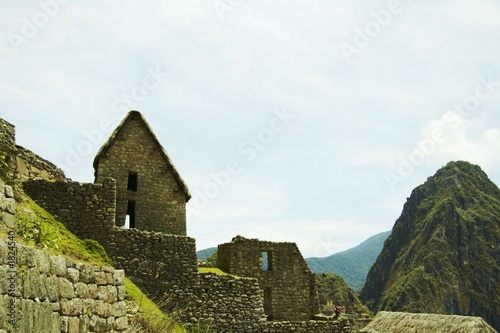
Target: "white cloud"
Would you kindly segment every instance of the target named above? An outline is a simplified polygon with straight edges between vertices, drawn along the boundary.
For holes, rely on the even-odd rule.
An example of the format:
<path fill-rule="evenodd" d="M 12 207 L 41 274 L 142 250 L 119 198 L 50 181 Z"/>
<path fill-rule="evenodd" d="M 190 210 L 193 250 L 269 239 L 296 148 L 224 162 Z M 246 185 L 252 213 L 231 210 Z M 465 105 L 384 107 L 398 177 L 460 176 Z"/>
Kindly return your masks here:
<path fill-rule="evenodd" d="M 454 160 L 465 160 L 477 164 L 490 171 L 494 166 L 500 162 L 500 156 L 498 152 L 500 149 L 500 129 L 488 127 L 485 123 L 484 119 L 472 118 L 466 119 L 453 111 L 449 111 L 441 118 L 437 120 L 431 120 L 422 131 L 422 136 L 417 146 L 423 147 L 414 149 L 425 152 L 425 161 L 430 164 L 437 165 L 444 164 L 449 161 Z M 435 140 L 437 135 L 440 140 Z"/>

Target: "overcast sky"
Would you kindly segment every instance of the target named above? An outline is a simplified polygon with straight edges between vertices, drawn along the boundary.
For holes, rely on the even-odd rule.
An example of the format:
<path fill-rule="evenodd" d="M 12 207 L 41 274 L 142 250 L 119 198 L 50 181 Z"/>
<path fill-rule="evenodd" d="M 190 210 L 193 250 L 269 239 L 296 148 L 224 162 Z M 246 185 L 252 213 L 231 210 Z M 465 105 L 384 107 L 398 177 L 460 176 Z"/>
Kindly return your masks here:
<path fill-rule="evenodd" d="M 391 229 L 412 189 L 450 160 L 466 160 L 480 165 L 495 183 L 500 184 L 500 4 L 497 0 L 393 1 L 364 0 L 271 1 L 255 0 L 129 1 L 61 0 L 1 1 L 0 19 L 0 111 L 0 116 L 16 126 L 18 143 L 57 164 L 72 180 L 93 182 L 92 162 L 97 150 L 130 109 L 142 111 L 194 195 L 189 204 L 188 234 L 196 238 L 199 250 L 228 241 L 235 235 L 278 241 L 297 242 L 304 256 L 325 256 L 354 246 L 372 235 Z"/>

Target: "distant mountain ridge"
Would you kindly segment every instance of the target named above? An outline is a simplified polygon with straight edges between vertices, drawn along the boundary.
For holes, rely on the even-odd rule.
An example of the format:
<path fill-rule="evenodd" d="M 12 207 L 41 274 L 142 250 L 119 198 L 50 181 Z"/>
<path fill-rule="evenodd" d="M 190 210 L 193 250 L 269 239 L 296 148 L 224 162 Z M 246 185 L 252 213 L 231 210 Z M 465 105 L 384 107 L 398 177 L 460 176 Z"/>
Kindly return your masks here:
<path fill-rule="evenodd" d="M 392 311 L 480 316 L 496 329 L 500 328 L 500 190 L 479 167 L 463 161 L 449 163 L 438 171 L 423 184 L 413 190 L 393 228 L 379 256 L 370 271 L 359 297 L 374 311 Z"/>
<path fill-rule="evenodd" d="M 213 247 L 209 248 L 197 251 L 197 259 L 200 261 L 205 261 L 212 255 L 217 252 L 218 248 L 216 247 Z"/>
<path fill-rule="evenodd" d="M 326 273 L 330 273 L 340 275 L 350 287 L 357 291 L 360 290 L 365 282 L 368 272 L 376 260 L 382 249 L 384 242 L 392 231 L 387 231 L 374 235 L 355 247 L 323 258 L 313 257 L 305 259 L 311 271 L 317 274 Z"/>

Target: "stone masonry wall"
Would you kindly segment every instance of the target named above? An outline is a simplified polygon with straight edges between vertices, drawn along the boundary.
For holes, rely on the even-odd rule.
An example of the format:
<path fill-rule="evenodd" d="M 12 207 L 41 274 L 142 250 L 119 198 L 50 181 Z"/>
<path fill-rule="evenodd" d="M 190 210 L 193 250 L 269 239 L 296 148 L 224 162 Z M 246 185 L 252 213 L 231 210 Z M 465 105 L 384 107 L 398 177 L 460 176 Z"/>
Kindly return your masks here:
<path fill-rule="evenodd" d="M 19 244 L 13 246 L 16 250 L 17 264 L 12 268 L 7 254 L 12 251 L 12 241 L 0 238 L 0 287 L 0 332 L 27 332 L 48 333 L 71 332 L 125 332 L 128 327 L 127 308 L 125 299 L 124 272 L 107 267 L 100 268 L 92 265 L 77 263 L 68 258 L 50 255 L 43 251 Z"/>
<path fill-rule="evenodd" d="M 60 180 L 65 179 L 64 172 L 53 164 L 21 146 L 17 146 L 15 142 L 15 126 L 0 118 L 0 178 L 7 180 L 25 180 L 31 178 L 41 178 L 53 180 Z"/>
<path fill-rule="evenodd" d="M 218 275 L 210 273 L 199 274 L 200 282 L 200 286 L 197 292 L 197 301 L 189 311 L 188 318 L 184 319 L 188 322 L 212 323 L 213 331 L 219 331 L 245 333 L 252 333 L 260 331 L 266 322 L 259 286 L 257 280 L 249 278 L 240 278 L 229 275 Z"/>
<path fill-rule="evenodd" d="M 6 230 L 11 231 L 9 230 L 14 230 L 15 226 L 16 218 L 16 204 L 12 187 L 8 185 L 3 184 L 0 179 L 0 229 Z"/>
<path fill-rule="evenodd" d="M 126 271 L 128 276 L 147 294 L 156 299 L 164 298 L 164 292 L 174 297 L 177 302 L 184 299 L 188 299 L 194 287 L 198 284 L 197 275 L 197 264 L 195 240 L 192 238 L 133 229 L 115 228 L 114 244 L 103 245 L 114 262 L 115 266 Z"/>
<path fill-rule="evenodd" d="M 44 180 L 28 180 L 23 184 L 25 192 L 38 204 L 60 220 L 69 230 L 82 239 L 94 239 L 98 241 L 105 247 L 107 243 L 112 243 L 114 235 L 115 199 L 115 183 L 113 179 L 108 178 L 103 180 L 103 184 L 95 184 L 81 183 L 69 181 L 60 181 L 52 182 Z"/>
<path fill-rule="evenodd" d="M 291 321 L 279 322 L 267 322 L 262 331 L 262 333 L 312 333 L 310 332 L 319 333 L 354 333 L 353 324 L 352 322 L 346 319 L 338 321 L 329 320 L 331 321 L 309 321 L 295 322 Z"/>
<path fill-rule="evenodd" d="M 144 230 L 161 232 L 178 235 L 186 235 L 186 195 L 175 178 L 166 161 L 163 149 L 150 131 L 140 114 L 130 116 L 120 129 L 107 150 L 96 157 L 96 182 L 101 182 L 106 177 L 116 178 L 117 188 L 117 203 L 116 226 L 124 226 L 127 213 L 128 203 L 133 202 L 135 206 L 135 227 Z M 136 191 L 128 190 L 129 172 L 135 173 L 137 180 L 137 186 Z"/>
<path fill-rule="evenodd" d="M 309 269 L 307 265 L 295 243 L 281 243 L 261 241 L 254 239 L 247 239 L 237 235 L 230 243 L 218 245 L 217 266 L 222 270 L 234 275 L 257 278 L 263 294 L 265 312 L 269 320 L 309 320 L 319 312 L 319 302 L 313 273 Z M 263 252 L 267 255 L 267 267 L 263 267 Z"/>

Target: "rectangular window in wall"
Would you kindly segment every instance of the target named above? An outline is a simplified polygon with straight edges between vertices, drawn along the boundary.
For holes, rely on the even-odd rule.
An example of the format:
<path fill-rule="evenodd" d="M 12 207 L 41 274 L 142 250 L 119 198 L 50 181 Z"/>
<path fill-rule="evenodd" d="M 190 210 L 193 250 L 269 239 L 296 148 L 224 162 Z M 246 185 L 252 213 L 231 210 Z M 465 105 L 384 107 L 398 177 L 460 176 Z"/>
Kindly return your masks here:
<path fill-rule="evenodd" d="M 136 172 L 129 172 L 127 190 L 134 191 L 134 192 L 137 191 L 138 183 L 138 176 Z"/>
<path fill-rule="evenodd" d="M 127 214 L 126 218 L 125 227 L 131 228 L 129 229 L 135 228 L 135 201 L 128 201 L 127 210 Z"/>
<path fill-rule="evenodd" d="M 272 288 L 268 287 L 264 288 L 264 311 L 267 316 L 267 320 L 273 320 L 273 316 L 272 311 L 273 311 L 272 306 Z"/>
<path fill-rule="evenodd" d="M 265 251 L 261 253 L 261 267 L 263 271 L 271 271 L 273 270 L 272 263 L 272 252 L 270 251 Z"/>

